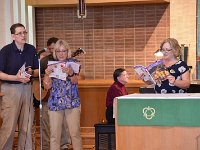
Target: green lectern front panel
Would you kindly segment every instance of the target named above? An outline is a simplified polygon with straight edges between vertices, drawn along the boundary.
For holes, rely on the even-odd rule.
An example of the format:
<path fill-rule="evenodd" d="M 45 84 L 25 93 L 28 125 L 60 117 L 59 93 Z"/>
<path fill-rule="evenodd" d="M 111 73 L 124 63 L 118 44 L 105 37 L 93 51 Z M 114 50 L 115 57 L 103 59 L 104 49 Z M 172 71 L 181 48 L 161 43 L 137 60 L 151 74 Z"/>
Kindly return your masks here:
<path fill-rule="evenodd" d="M 118 125 L 129 125 L 150 126 L 200 126 L 200 99 L 156 99 L 134 98 L 130 99 L 123 98 L 119 98 L 117 102 Z"/>

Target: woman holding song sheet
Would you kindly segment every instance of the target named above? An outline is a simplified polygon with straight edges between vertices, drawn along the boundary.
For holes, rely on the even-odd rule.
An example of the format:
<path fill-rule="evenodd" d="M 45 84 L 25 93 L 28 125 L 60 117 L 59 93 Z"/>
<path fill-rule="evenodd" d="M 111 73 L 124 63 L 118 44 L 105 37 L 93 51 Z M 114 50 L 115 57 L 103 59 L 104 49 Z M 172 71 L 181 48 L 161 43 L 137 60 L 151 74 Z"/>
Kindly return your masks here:
<path fill-rule="evenodd" d="M 179 59 L 180 58 L 181 48 L 177 40 L 173 38 L 167 38 L 161 43 L 160 47 L 160 51 L 163 53 L 162 62 L 156 69 L 155 73 L 152 75 L 155 81 L 156 81 L 155 85 L 155 89 L 156 93 L 164 93 L 162 94 L 169 93 L 186 93 L 190 85 L 190 75 L 189 68 L 185 62 Z M 143 79 L 143 75 L 141 75 L 140 78 Z"/>
<path fill-rule="evenodd" d="M 82 150 L 82 143 L 80 133 L 80 99 L 77 86 L 78 84 L 78 80 L 79 76 L 78 73 L 75 73 L 72 67 L 68 66 L 65 65 L 65 62 L 74 62 L 78 63 L 77 59 L 71 58 L 71 52 L 69 48 L 69 46 L 67 42 L 63 40 L 58 40 L 55 45 L 55 51 L 53 52 L 53 56 L 55 60 L 57 60 L 58 61 L 54 64 L 49 65 L 45 71 L 44 84 L 45 89 L 50 89 L 50 96 L 48 100 L 49 111 L 50 129 L 50 149 L 53 150 L 59 150 L 60 148 L 60 141 L 63 121 L 66 121 L 66 123 L 68 127 L 72 142 L 73 148 L 75 150 Z M 55 67 L 58 67 L 59 64 L 62 71 L 62 72 L 66 74 L 66 78 L 62 79 L 54 77 L 50 77 L 51 73 L 53 73 Z"/>

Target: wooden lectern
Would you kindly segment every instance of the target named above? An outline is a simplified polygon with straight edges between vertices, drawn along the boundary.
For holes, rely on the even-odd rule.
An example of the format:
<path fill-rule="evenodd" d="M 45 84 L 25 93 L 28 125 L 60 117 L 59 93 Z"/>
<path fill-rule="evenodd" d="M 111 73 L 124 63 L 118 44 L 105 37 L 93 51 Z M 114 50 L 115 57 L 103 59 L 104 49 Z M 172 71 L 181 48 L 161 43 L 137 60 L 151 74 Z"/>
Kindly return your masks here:
<path fill-rule="evenodd" d="M 119 150 L 200 150 L 200 94 L 196 93 L 197 94 L 135 94 L 119 97 L 115 99 L 114 110 L 116 121 L 116 149 Z"/>

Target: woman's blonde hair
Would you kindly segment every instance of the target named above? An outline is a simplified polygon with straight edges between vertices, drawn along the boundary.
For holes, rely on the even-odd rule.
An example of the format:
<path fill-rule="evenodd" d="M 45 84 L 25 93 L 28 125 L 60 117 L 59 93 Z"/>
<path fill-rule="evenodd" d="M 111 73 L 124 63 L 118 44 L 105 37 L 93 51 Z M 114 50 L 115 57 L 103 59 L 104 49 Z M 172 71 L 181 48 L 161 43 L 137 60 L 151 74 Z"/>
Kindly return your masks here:
<path fill-rule="evenodd" d="M 177 40 L 173 38 L 169 38 L 165 39 L 161 44 L 160 47 L 161 50 L 162 48 L 165 43 L 169 43 L 172 49 L 172 51 L 175 57 L 179 57 L 181 53 L 181 48 Z"/>
<path fill-rule="evenodd" d="M 56 55 L 56 51 L 60 51 L 59 50 L 62 45 L 65 49 L 66 51 L 67 49 L 67 54 L 68 52 L 67 57 L 68 58 L 72 57 L 71 56 L 71 51 L 68 43 L 64 40 L 58 40 L 55 45 L 53 53 L 53 57 L 55 60 L 59 60 L 58 59 Z"/>

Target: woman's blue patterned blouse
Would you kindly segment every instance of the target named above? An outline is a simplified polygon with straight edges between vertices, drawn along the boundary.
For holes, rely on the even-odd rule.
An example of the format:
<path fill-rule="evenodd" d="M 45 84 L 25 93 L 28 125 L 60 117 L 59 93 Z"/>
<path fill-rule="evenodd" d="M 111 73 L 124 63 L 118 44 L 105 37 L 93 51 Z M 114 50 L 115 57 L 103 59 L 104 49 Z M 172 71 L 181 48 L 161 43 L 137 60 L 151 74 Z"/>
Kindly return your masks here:
<path fill-rule="evenodd" d="M 78 84 L 76 84 L 72 83 L 70 79 L 66 78 L 68 79 L 66 81 L 55 78 L 52 78 L 52 87 L 50 92 L 50 96 L 48 100 L 48 104 L 50 112 L 51 111 L 57 111 L 66 109 L 70 109 L 75 108 L 80 106 L 80 97 L 78 91 Z"/>

